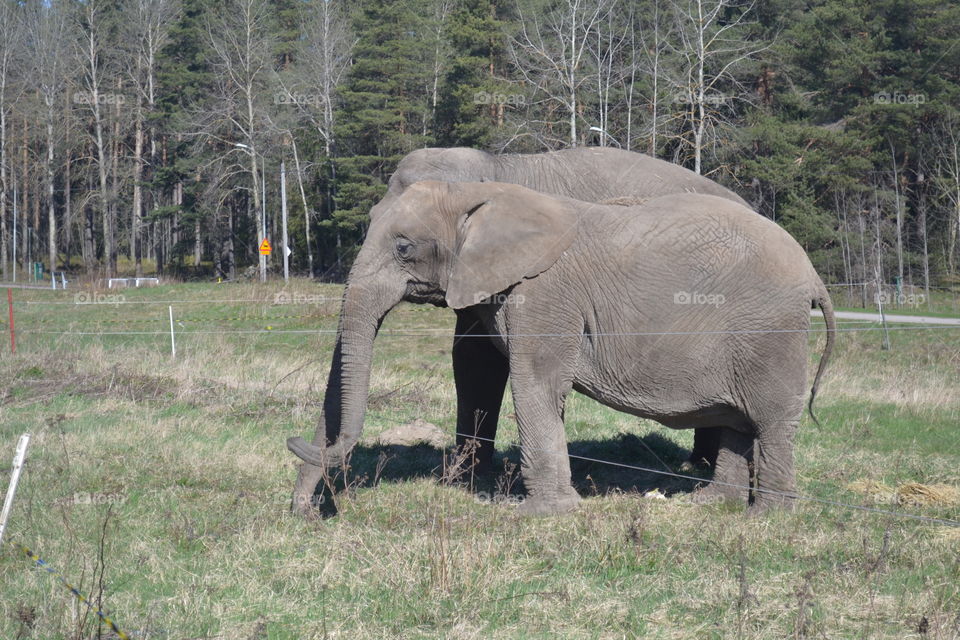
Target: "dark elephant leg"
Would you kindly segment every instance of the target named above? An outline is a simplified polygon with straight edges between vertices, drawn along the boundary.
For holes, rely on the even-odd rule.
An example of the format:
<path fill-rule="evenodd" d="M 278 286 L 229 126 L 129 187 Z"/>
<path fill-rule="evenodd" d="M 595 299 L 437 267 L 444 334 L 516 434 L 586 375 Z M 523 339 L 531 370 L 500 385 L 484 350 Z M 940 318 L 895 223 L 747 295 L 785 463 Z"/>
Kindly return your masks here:
<path fill-rule="evenodd" d="M 485 473 L 492 470 L 495 439 L 499 414 L 509 372 L 508 360 L 485 335 L 488 331 L 475 313 L 468 309 L 457 310 L 456 335 L 452 350 L 454 375 L 457 395 L 457 425 L 456 442 L 458 447 L 463 447 L 471 438 L 475 438 L 477 443 L 474 450 L 475 473 Z"/>
<path fill-rule="evenodd" d="M 721 429 L 717 428 L 696 428 L 694 431 L 694 443 L 693 448 L 687 461 L 682 468 L 684 470 L 691 470 L 695 468 L 716 468 L 718 456 L 720 449 L 721 433 Z"/>
<path fill-rule="evenodd" d="M 753 456 L 754 438 L 749 435 L 727 427 L 718 427 L 703 430 L 717 432 L 714 436 L 718 444 L 718 452 L 713 479 L 711 483 L 695 492 L 693 501 L 703 503 L 721 500 L 738 500 L 745 504 L 748 500 L 750 483 L 749 463 Z"/>

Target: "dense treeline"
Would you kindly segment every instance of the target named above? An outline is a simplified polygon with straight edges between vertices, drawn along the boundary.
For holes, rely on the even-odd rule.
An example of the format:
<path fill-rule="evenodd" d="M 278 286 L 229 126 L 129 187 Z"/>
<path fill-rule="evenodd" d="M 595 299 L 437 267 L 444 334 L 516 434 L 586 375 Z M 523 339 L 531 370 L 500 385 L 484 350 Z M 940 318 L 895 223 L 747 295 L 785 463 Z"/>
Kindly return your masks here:
<path fill-rule="evenodd" d="M 611 145 L 649 153 L 706 174 L 734 189 L 763 214 L 782 224 L 807 248 L 824 277 L 835 282 L 902 281 L 934 286 L 953 283 L 960 262 L 960 46 L 960 5 L 945 0 L 282 0 L 0 0 L 0 241 L 4 280 L 31 262 L 87 274 L 146 273 L 238 277 L 257 261 L 258 228 L 265 225 L 272 240 L 278 238 L 281 163 L 285 171 L 294 269 L 328 279 L 342 275 L 362 234 L 368 208 L 379 199 L 398 158 L 418 147 L 466 145 L 494 151 L 533 152 L 579 145 Z"/>

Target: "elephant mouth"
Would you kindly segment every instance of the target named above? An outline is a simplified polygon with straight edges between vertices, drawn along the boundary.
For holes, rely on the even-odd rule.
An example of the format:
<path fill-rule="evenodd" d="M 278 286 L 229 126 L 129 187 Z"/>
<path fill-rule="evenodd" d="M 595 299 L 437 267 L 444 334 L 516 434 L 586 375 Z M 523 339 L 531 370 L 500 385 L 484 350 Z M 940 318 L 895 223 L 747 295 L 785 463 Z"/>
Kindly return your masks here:
<path fill-rule="evenodd" d="M 447 307 L 444 294 L 436 283 L 432 283 L 423 281 L 408 281 L 403 298 L 406 301 L 419 304 L 429 304 L 440 307 Z"/>

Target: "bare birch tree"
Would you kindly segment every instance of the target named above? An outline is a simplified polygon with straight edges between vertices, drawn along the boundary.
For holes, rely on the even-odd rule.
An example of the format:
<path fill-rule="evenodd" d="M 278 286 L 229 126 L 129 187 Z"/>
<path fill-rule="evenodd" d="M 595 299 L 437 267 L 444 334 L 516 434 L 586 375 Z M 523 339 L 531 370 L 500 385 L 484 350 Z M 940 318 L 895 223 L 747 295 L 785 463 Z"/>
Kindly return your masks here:
<path fill-rule="evenodd" d="M 611 141 L 617 146 L 622 146 L 611 131 L 611 112 L 617 100 L 611 95 L 614 88 L 622 86 L 622 81 L 628 70 L 623 60 L 625 50 L 632 27 L 629 20 L 625 21 L 620 13 L 623 9 L 616 0 L 612 0 L 603 8 L 587 46 L 591 59 L 591 67 L 595 73 L 597 125 L 591 126 L 591 131 L 597 131 L 599 146 L 606 146 Z"/>
<path fill-rule="evenodd" d="M 8 183 L 9 176 L 8 161 L 8 120 L 11 108 L 17 97 L 13 84 L 13 72 L 20 64 L 18 53 L 21 49 L 22 35 L 21 17 L 18 11 L 19 4 L 9 0 L 0 0 L 0 262 L 3 280 L 8 279 L 8 227 L 7 220 L 8 198 L 12 192 Z"/>
<path fill-rule="evenodd" d="M 264 226 L 258 158 L 262 157 L 260 147 L 265 145 L 264 135 L 270 126 L 263 102 L 270 93 L 271 66 L 270 5 L 266 0 L 232 0 L 223 11 L 211 19 L 208 28 L 208 37 L 214 58 L 212 62 L 218 73 L 216 102 L 207 135 L 219 131 L 231 142 L 247 154 L 252 184 L 251 192 L 258 238 Z M 261 278 L 265 277 L 266 261 L 260 257 Z"/>
<path fill-rule="evenodd" d="M 734 0 L 672 0 L 675 15 L 678 46 L 674 52 L 682 62 L 680 76 L 674 80 L 676 91 L 676 102 L 684 104 L 686 113 L 686 129 L 679 138 L 692 157 L 694 172 L 702 174 L 704 149 L 716 144 L 718 128 L 728 122 L 723 110 L 731 108 L 735 99 L 744 99 L 748 92 L 735 76 L 740 65 L 769 47 L 741 39 L 738 33 L 746 23 L 746 19 L 756 4 L 756 0 L 745 3 Z"/>
<path fill-rule="evenodd" d="M 52 273 L 56 269 L 57 253 L 57 223 L 55 194 L 56 154 L 61 119 L 60 102 L 63 98 L 69 71 L 68 52 L 67 48 L 72 37 L 67 6 L 60 2 L 34 3 L 29 7 L 27 17 L 27 49 L 31 66 L 30 80 L 39 98 L 39 108 L 44 136 L 44 151 L 41 162 L 44 179 L 44 191 L 47 216 L 48 238 L 47 247 L 49 269 Z"/>
<path fill-rule="evenodd" d="M 551 113 L 558 109 L 564 113 L 568 124 L 567 146 L 576 147 L 580 140 L 578 125 L 581 109 L 580 95 L 584 86 L 595 75 L 584 67 L 590 56 L 588 46 L 596 36 L 597 25 L 615 0 L 565 0 L 554 5 L 541 2 L 518 0 L 516 5 L 518 16 L 518 30 L 510 39 L 509 48 L 512 61 L 522 80 L 534 89 L 535 94 L 542 95 L 547 112 L 541 123 L 550 127 L 553 123 Z"/>
<path fill-rule="evenodd" d="M 180 7 L 179 0 L 128 0 L 122 9 L 126 27 L 125 40 L 127 66 L 126 70 L 135 93 L 132 204 L 130 227 L 130 253 L 135 265 L 135 273 L 138 278 L 143 275 L 142 258 L 142 236 L 144 204 L 143 185 L 146 161 L 144 146 L 146 139 L 154 148 L 156 143 L 152 133 L 147 138 L 145 121 L 155 112 L 157 99 L 156 82 L 158 55 L 169 39 L 170 31 L 179 15 Z"/>
<path fill-rule="evenodd" d="M 668 40 L 672 33 L 670 22 L 666 17 L 661 5 L 664 0 L 652 0 L 649 11 L 646 16 L 635 21 L 636 25 L 630 32 L 631 44 L 631 69 L 628 105 L 630 109 L 627 121 L 627 149 L 632 148 L 632 123 L 633 87 L 635 76 L 638 71 L 647 77 L 649 82 L 649 90 L 646 100 L 649 116 L 647 153 L 656 157 L 658 148 L 658 133 L 662 117 L 661 110 L 662 89 L 665 72 L 664 67 L 669 47 Z M 637 54 L 638 45 L 642 52 L 642 56 Z"/>
<path fill-rule="evenodd" d="M 948 275 L 955 275 L 957 267 L 957 252 L 960 229 L 960 117 L 954 112 L 950 112 L 935 129 L 932 136 L 933 142 L 931 150 L 934 157 L 932 163 L 934 168 L 932 178 L 940 202 L 942 202 L 947 216 L 947 232 L 945 253 Z"/>
<path fill-rule="evenodd" d="M 341 1 L 327 0 L 307 3 L 302 10 L 304 31 L 294 67 L 282 79 L 284 101 L 295 106 L 300 120 L 305 121 L 320 137 L 323 143 L 325 161 L 328 173 L 327 207 L 332 210 L 333 202 L 332 186 L 337 176 L 334 162 L 335 146 L 334 130 L 338 88 L 350 66 L 352 50 L 356 41 L 350 31 L 349 22 Z M 314 212 L 308 203 L 303 182 L 304 167 L 301 163 L 295 137 L 291 136 L 298 188 L 304 212 L 305 232 L 309 274 L 313 276 L 313 250 L 310 233 Z"/>
<path fill-rule="evenodd" d="M 75 101 L 86 106 L 89 110 L 93 123 L 91 137 L 94 148 L 99 190 L 97 203 L 99 207 L 102 221 L 104 266 L 104 274 L 107 278 L 115 275 L 117 262 L 116 228 L 114 204 L 108 180 L 111 163 L 109 156 L 111 149 L 105 133 L 109 126 L 107 119 L 106 107 L 123 99 L 121 95 L 107 92 L 111 76 L 108 66 L 109 57 L 106 52 L 107 44 L 105 18 L 105 2 L 101 0 L 89 0 L 81 5 L 78 20 L 80 36 L 77 42 L 76 55 L 84 70 L 81 82 L 82 92 L 75 97 Z"/>

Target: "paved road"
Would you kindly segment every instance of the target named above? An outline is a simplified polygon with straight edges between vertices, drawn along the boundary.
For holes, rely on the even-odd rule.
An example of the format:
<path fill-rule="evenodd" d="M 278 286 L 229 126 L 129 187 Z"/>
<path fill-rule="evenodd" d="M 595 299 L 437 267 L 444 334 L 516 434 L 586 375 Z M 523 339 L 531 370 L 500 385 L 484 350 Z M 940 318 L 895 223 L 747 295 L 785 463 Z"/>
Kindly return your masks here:
<path fill-rule="evenodd" d="M 946 318 L 911 315 L 885 314 L 886 321 L 889 323 L 899 323 L 922 324 L 939 325 L 960 326 L 960 318 Z M 836 311 L 834 316 L 838 319 L 853 320 L 860 320 L 880 322 L 881 318 L 879 313 L 863 312 Z M 816 317 L 822 317 L 819 310 L 811 311 L 811 314 Z"/>
<path fill-rule="evenodd" d="M 46 285 L 34 285 L 14 283 L 0 283 L 0 289 L 8 288 L 23 289 L 53 290 L 52 286 Z"/>

